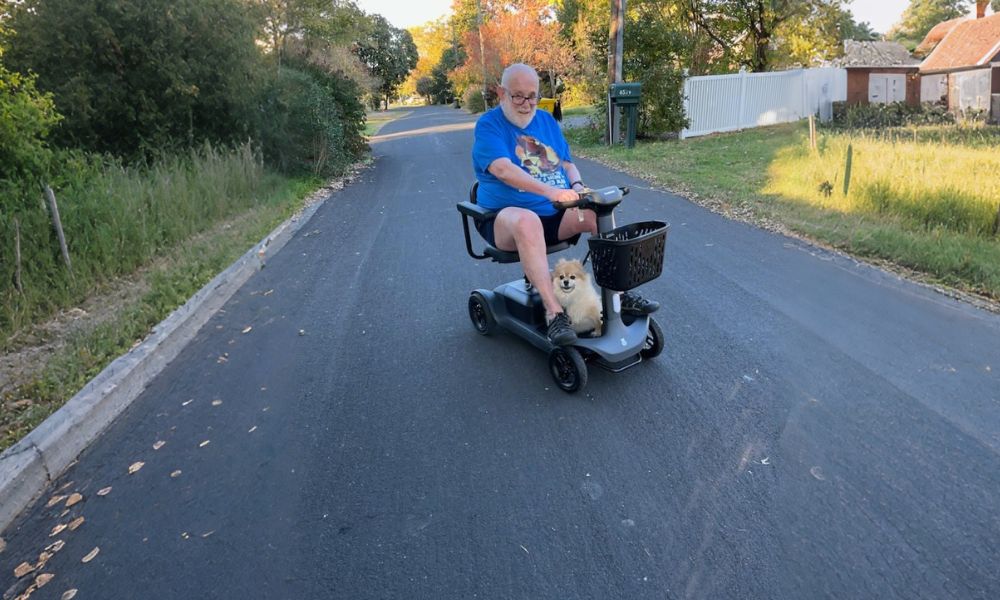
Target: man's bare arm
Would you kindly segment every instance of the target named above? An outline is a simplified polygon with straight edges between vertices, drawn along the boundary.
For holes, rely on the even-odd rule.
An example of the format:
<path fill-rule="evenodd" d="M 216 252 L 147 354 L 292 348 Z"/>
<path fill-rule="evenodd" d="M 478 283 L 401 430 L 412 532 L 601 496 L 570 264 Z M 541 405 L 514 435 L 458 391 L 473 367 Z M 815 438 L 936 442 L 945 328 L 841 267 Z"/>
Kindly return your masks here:
<path fill-rule="evenodd" d="M 498 158 L 492 162 L 488 168 L 489 172 L 504 183 L 518 190 L 540 195 L 555 203 L 570 202 L 577 199 L 577 194 L 571 190 L 558 188 L 548 185 L 532 177 L 515 165 L 507 158 Z"/>

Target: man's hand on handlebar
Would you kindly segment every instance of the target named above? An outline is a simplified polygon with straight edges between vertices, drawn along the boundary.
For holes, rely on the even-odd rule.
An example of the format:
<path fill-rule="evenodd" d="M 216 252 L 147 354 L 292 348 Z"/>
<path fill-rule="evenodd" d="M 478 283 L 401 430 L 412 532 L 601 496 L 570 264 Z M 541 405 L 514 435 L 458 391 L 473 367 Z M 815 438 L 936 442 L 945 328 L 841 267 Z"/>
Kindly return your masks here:
<path fill-rule="evenodd" d="M 553 187 L 547 197 L 552 202 L 556 204 L 575 203 L 580 199 L 580 195 L 575 191 L 571 189 L 567 189 L 555 188 Z"/>

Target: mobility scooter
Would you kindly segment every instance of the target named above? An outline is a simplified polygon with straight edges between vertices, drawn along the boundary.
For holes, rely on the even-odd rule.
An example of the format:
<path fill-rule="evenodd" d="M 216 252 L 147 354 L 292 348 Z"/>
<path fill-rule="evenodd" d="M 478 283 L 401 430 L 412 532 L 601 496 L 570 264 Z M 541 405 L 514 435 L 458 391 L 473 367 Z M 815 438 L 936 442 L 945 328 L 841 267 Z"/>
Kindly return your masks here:
<path fill-rule="evenodd" d="M 660 221 L 648 221 L 615 227 L 614 209 L 628 192 L 628 188 L 613 186 L 581 192 L 577 201 L 559 205 L 565 208 L 591 209 L 597 214 L 598 234 L 587 239 L 595 282 L 600 289 L 604 321 L 602 335 L 591 337 L 578 334 L 578 341 L 572 346 L 557 346 L 548 339 L 544 307 L 539 295 L 525 278 L 500 285 L 493 290 L 479 289 L 472 291 L 468 303 L 469 314 L 473 325 L 480 334 L 489 335 L 501 329 L 514 333 L 548 354 L 551 373 L 559 388 L 570 393 L 583 389 L 588 379 L 587 362 L 617 373 L 660 354 L 664 346 L 663 331 L 652 316 L 622 315 L 620 294 L 660 276 L 662 269 L 665 242 L 669 225 Z M 470 190 L 470 199 L 456 205 L 461 214 L 467 251 L 471 257 L 505 264 L 519 262 L 518 253 L 501 250 L 487 244 L 481 255 L 474 252 L 469 220 L 476 222 L 495 218 L 497 214 L 478 205 L 476 201 L 477 183 Z M 566 250 L 578 240 L 574 239 L 547 246 L 547 254 Z"/>

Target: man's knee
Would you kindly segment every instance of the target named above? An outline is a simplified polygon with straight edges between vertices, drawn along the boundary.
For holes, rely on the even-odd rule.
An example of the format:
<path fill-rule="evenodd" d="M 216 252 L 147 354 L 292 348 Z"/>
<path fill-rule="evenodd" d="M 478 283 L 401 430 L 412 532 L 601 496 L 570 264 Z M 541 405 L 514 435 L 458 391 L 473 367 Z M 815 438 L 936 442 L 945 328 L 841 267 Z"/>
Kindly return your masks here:
<path fill-rule="evenodd" d="M 508 217 L 505 221 L 511 233 L 516 239 L 521 240 L 530 239 L 544 234 L 541 221 L 537 214 L 531 211 L 525 210 L 519 210 L 508 215 L 503 215 Z"/>

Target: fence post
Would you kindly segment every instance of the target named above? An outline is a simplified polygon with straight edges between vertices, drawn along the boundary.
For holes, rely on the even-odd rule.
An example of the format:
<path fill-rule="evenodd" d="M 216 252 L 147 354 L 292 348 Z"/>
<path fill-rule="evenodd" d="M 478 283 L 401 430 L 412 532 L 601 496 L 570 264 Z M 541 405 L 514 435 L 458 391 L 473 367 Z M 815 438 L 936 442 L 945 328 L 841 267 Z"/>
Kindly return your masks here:
<path fill-rule="evenodd" d="M 683 88 L 683 99 L 682 99 L 685 118 L 686 117 L 691 125 L 693 124 L 690 113 L 691 99 L 691 78 L 687 76 L 685 72 L 685 76 Z M 679 134 L 679 139 L 683 140 L 687 138 L 686 133 L 690 129 L 686 128 L 682 128 Z"/>
<path fill-rule="evenodd" d="M 997 209 L 997 213 L 995 219 L 993 227 L 993 234 L 995 235 L 1000 234 L 1000 203 L 998 203 Z"/>
<path fill-rule="evenodd" d="M 741 67 L 739 74 L 740 76 L 740 90 L 739 109 L 736 126 L 738 129 L 747 128 L 745 113 L 746 91 L 748 77 L 745 68 Z"/>
<path fill-rule="evenodd" d="M 72 269 L 71 262 L 60 217 L 56 200 L 53 190 L 47 184 L 44 189 L 48 200 L 54 227 L 56 230 L 62 255 L 68 269 L 72 274 Z"/>
<path fill-rule="evenodd" d="M 23 294 L 23 288 L 21 278 L 21 261 L 20 232 L 19 221 L 15 216 L 14 220 L 15 234 L 15 286 L 18 292 Z"/>

